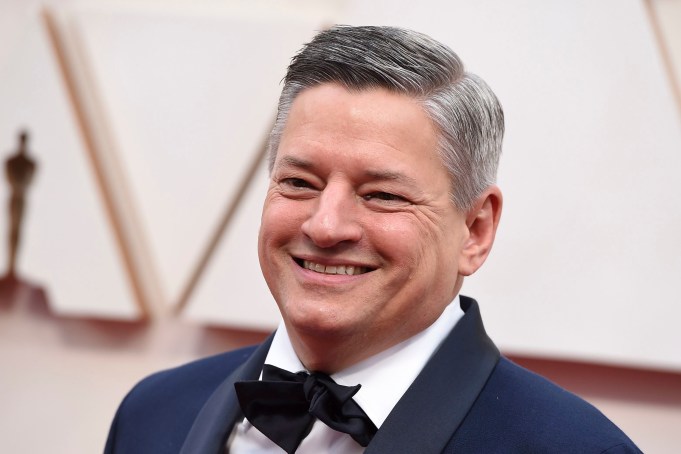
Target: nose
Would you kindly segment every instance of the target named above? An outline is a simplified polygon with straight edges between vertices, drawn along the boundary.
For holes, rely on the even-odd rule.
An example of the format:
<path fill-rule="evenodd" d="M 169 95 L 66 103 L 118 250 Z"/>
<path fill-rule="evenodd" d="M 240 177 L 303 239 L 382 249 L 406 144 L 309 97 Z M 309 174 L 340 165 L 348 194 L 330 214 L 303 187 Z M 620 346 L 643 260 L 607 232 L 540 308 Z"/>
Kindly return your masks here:
<path fill-rule="evenodd" d="M 358 242 L 362 235 L 361 225 L 357 221 L 357 211 L 356 200 L 353 192 L 342 185 L 328 184 L 314 201 L 311 213 L 302 225 L 302 232 L 317 246 L 323 248 L 329 248 L 344 242 Z"/>

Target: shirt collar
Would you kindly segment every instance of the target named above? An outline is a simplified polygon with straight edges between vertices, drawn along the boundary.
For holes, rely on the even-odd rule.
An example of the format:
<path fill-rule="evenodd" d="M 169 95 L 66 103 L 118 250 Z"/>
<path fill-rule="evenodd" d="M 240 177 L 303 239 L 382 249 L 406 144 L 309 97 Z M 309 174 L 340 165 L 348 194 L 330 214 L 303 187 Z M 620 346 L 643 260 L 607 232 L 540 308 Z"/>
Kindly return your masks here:
<path fill-rule="evenodd" d="M 363 385 L 354 398 L 378 428 L 381 426 L 393 408 L 421 371 L 434 352 L 464 314 L 460 307 L 458 294 L 433 324 L 414 336 L 384 351 L 331 376 L 337 383 L 348 386 Z M 281 322 L 270 347 L 265 363 L 293 372 L 305 370 L 294 350 L 283 322 Z"/>

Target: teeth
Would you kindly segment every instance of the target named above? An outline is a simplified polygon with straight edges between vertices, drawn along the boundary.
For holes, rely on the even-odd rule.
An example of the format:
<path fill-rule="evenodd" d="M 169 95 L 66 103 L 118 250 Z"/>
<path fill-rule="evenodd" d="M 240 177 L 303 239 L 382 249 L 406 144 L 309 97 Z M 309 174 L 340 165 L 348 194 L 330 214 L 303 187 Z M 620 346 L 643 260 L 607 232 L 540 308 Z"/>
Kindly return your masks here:
<path fill-rule="evenodd" d="M 345 266 L 341 265 L 332 265 L 326 266 L 309 261 L 305 260 L 304 259 L 303 264 L 304 268 L 321 273 L 327 274 L 348 275 L 357 275 L 365 273 L 368 270 L 364 267 L 360 267 L 349 265 Z"/>

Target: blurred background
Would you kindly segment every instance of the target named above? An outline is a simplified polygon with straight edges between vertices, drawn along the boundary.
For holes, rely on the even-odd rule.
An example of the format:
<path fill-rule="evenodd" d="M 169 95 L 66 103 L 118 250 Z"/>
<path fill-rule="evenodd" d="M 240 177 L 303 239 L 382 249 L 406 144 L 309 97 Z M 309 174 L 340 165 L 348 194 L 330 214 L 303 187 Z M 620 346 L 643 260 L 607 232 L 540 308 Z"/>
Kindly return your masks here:
<path fill-rule="evenodd" d="M 594 403 L 647 452 L 676 453 L 681 440 L 681 194 L 681 0 L 534 0 L 314 1 L 158 0 L 138 1 L 0 0 L 0 157 L 4 167 L 0 195 L 0 452 L 101 452 L 115 408 L 134 383 L 151 372 L 262 340 L 278 323 L 278 313 L 259 271 L 255 244 L 267 178 L 262 153 L 288 60 L 315 32 L 333 23 L 395 25 L 416 29 L 450 45 L 470 70 L 487 80 L 503 103 L 508 124 L 499 180 L 506 201 L 495 249 L 483 268 L 464 284 L 463 293 L 478 299 L 489 334 L 507 355 Z"/>

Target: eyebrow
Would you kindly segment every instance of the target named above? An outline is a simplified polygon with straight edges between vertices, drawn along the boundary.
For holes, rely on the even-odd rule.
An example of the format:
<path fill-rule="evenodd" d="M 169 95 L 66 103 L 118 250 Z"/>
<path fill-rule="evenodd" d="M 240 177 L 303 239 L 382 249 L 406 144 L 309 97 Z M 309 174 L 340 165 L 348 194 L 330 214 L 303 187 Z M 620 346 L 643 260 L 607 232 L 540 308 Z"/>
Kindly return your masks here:
<path fill-rule="evenodd" d="M 309 169 L 314 167 L 313 163 L 310 161 L 302 159 L 297 157 L 289 156 L 285 156 L 281 158 L 279 166 L 288 166 L 301 168 L 305 169 Z"/>
<path fill-rule="evenodd" d="M 377 180 L 386 181 L 398 181 L 414 187 L 419 187 L 417 180 L 403 173 L 395 171 L 385 170 L 373 170 L 369 169 L 365 171 L 365 174 L 373 179 Z"/>

